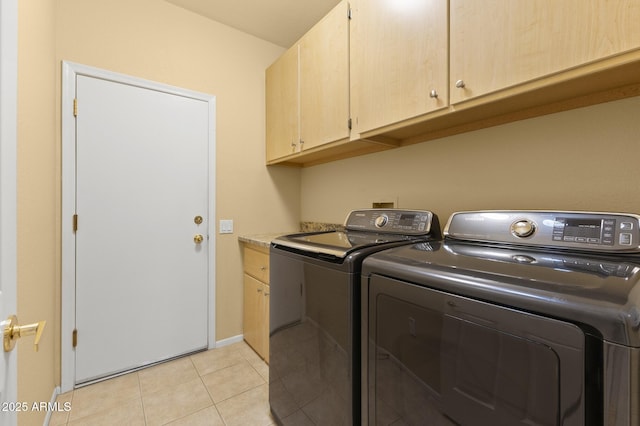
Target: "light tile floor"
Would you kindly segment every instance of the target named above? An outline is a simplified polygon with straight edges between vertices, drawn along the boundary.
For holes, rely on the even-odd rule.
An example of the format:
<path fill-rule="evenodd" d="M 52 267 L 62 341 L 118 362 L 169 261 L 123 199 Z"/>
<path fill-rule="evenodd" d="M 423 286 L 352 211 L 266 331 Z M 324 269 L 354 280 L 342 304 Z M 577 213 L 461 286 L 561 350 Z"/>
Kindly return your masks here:
<path fill-rule="evenodd" d="M 157 425 L 188 426 L 210 425 L 215 426 L 268 426 L 276 424 L 270 413 L 268 399 L 268 366 L 246 343 L 242 342 L 185 357 L 88 386 L 60 395 L 57 400 L 62 405 L 66 402 L 71 402 L 71 410 L 67 412 L 55 412 L 48 426 L 109 425 L 153 426 Z"/>

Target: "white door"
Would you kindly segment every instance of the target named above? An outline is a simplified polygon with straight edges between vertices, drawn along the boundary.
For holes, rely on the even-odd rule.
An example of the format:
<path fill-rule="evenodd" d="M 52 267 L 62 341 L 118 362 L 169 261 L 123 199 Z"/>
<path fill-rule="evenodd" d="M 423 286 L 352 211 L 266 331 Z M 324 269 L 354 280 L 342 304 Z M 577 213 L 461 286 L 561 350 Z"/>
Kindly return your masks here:
<path fill-rule="evenodd" d="M 76 78 L 77 117 L 76 122 L 76 321 L 77 339 L 74 382 L 82 383 L 205 348 L 208 344 L 208 227 L 208 142 L 210 113 L 208 103 L 194 98 L 78 74 Z"/>
<path fill-rule="evenodd" d="M 17 0 L 1 0 L 0 5 L 0 321 L 4 321 L 8 316 L 16 313 L 16 142 L 17 72 Z M 17 401 L 17 349 L 7 353 L 0 347 L 0 408 L 16 408 L 4 404 Z M 0 412 L 0 426 L 12 426 L 17 424 L 16 409 Z M 5 327 L 0 326 L 0 337 Z"/>

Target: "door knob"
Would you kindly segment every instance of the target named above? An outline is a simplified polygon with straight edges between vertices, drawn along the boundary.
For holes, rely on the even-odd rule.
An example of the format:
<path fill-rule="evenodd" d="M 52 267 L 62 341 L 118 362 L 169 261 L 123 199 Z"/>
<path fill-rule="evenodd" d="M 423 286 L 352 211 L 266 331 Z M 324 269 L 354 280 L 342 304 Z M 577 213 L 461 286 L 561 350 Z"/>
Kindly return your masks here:
<path fill-rule="evenodd" d="M 46 321 L 42 321 L 22 326 L 18 325 L 17 316 L 13 315 L 0 323 L 4 326 L 3 337 L 3 343 L 4 351 L 7 352 L 11 351 L 15 346 L 17 339 L 26 336 L 35 335 L 34 346 L 35 351 L 37 352 L 40 339 L 44 328 L 46 324 Z"/>
<path fill-rule="evenodd" d="M 201 244 L 204 239 L 203 235 L 199 234 L 195 234 L 193 239 L 196 244 Z"/>

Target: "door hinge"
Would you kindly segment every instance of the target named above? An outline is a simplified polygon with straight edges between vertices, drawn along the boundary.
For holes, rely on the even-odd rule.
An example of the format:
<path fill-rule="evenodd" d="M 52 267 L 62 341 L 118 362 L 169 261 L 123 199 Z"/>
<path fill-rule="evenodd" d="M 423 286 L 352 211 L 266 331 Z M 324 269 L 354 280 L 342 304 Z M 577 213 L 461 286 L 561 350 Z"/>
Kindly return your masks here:
<path fill-rule="evenodd" d="M 348 120 L 348 129 L 351 130 L 352 128 L 352 120 L 350 117 Z"/>
<path fill-rule="evenodd" d="M 76 232 L 78 229 L 78 216 L 79 215 L 75 214 L 73 216 L 73 232 Z"/>
<path fill-rule="evenodd" d="M 77 98 L 74 98 L 73 103 L 73 113 L 74 117 L 77 117 L 78 113 L 78 103 Z"/>
<path fill-rule="evenodd" d="M 72 345 L 74 349 L 77 345 L 77 329 L 74 329 L 72 333 Z"/>

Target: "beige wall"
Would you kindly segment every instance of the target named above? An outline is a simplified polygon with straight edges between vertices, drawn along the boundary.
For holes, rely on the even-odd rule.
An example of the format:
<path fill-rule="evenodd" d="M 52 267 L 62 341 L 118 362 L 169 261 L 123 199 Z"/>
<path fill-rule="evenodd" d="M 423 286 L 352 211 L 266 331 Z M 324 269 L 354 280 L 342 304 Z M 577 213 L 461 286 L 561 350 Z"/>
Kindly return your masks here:
<path fill-rule="evenodd" d="M 348 210 L 371 206 L 371 202 L 383 199 L 397 199 L 400 207 L 432 209 L 444 224 L 452 212 L 460 210 L 495 209 L 570 209 L 600 211 L 640 212 L 640 170 L 638 166 L 640 125 L 640 97 L 618 101 L 531 119 L 384 152 L 302 169 L 302 221 L 342 222 Z"/>
<path fill-rule="evenodd" d="M 45 0 L 36 2 L 18 1 L 18 108 L 17 195 L 18 199 L 17 264 L 17 314 L 21 324 L 44 320 L 48 321 L 37 353 L 32 350 L 33 337 L 25 338 L 18 346 L 18 400 L 28 402 L 49 402 L 54 388 L 59 383 L 56 373 L 59 368 L 59 311 L 57 302 L 59 298 L 60 252 L 59 245 L 59 150 L 56 140 L 56 82 L 54 24 L 54 0 Z M 39 412 L 19 413 L 19 425 L 41 425 L 45 413 Z"/>
<path fill-rule="evenodd" d="M 44 319 L 48 322 L 39 352 L 35 354 L 28 345 L 23 345 L 19 355 L 19 398 L 25 401 L 49 401 L 54 387 L 60 384 L 60 261 L 61 257 L 60 212 L 60 150 L 61 61 L 65 60 L 215 95 L 217 100 L 216 219 L 234 219 L 235 234 L 216 236 L 216 340 L 242 334 L 242 265 L 237 235 L 293 229 L 299 224 L 299 169 L 264 167 L 264 70 L 284 49 L 196 15 L 163 1 L 153 0 L 121 0 L 99 1 L 75 0 L 20 1 L 19 34 L 18 236 L 18 313 L 22 321 Z M 20 424 L 42 424 L 44 413 L 21 415 Z M 211 224 L 212 233 L 217 229 L 216 224 Z"/>

